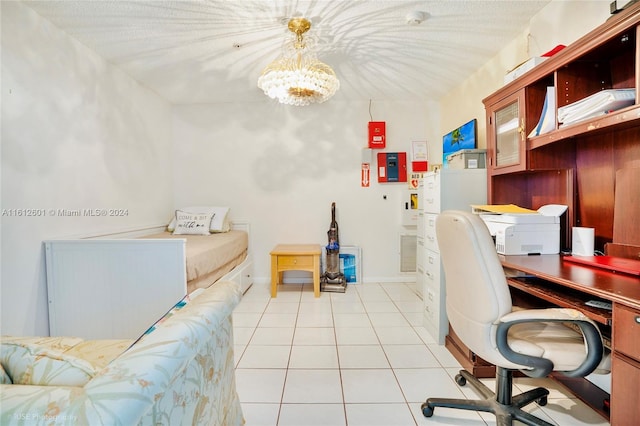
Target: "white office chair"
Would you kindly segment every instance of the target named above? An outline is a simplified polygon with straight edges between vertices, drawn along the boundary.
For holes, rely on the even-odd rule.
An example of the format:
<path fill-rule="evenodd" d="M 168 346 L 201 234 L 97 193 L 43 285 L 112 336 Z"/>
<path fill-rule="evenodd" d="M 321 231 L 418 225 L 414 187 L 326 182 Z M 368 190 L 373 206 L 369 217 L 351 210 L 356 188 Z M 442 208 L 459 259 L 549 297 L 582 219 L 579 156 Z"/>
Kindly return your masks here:
<path fill-rule="evenodd" d="M 446 308 L 451 327 L 470 350 L 497 367 L 495 393 L 464 369 L 456 377 L 456 382 L 462 386 L 468 382 L 486 399 L 480 400 L 428 398 L 422 406 L 423 416 L 432 417 L 436 406 L 495 413 L 497 425 L 511 425 L 515 419 L 530 425 L 550 425 L 544 421 L 520 409 L 535 400 L 541 406 L 547 403 L 548 389 L 537 388 L 512 397 L 512 373 L 518 370 L 531 377 L 545 377 L 554 370 L 571 377 L 581 377 L 594 372 L 603 359 L 603 344 L 599 330 L 593 322 L 577 310 L 555 308 L 512 311 L 510 291 L 492 239 L 486 226 L 477 215 L 459 211 L 445 211 L 437 217 L 436 230 L 446 281 Z M 574 323 L 582 334 L 562 324 Z"/>

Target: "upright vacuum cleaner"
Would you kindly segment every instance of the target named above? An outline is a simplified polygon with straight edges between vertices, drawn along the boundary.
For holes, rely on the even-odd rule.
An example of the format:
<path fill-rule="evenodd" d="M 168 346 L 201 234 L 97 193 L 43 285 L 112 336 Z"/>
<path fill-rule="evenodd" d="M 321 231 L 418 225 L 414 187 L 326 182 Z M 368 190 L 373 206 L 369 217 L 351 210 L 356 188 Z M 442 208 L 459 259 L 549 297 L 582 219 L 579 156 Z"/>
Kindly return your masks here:
<path fill-rule="evenodd" d="M 338 224 L 335 219 L 335 202 L 333 202 L 331 206 L 331 213 L 332 219 L 328 233 L 328 244 L 326 247 L 326 266 L 325 271 L 320 280 L 321 286 L 321 291 L 345 293 L 346 289 L 346 280 L 344 274 L 340 272 L 339 261 L 339 245 Z"/>

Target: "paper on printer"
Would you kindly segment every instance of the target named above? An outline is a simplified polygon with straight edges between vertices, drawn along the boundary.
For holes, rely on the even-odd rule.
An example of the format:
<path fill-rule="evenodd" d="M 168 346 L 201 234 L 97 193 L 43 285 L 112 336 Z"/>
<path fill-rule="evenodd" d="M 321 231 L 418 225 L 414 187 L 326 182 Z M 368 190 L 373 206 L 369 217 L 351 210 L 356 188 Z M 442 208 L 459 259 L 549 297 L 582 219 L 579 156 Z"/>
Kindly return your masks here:
<path fill-rule="evenodd" d="M 551 204 L 543 206 L 536 211 L 522 208 L 514 205 L 473 205 L 472 208 L 474 212 L 479 214 L 495 239 L 496 249 L 499 254 L 509 255 L 558 254 L 560 243 L 560 216 L 567 210 L 567 206 Z"/>

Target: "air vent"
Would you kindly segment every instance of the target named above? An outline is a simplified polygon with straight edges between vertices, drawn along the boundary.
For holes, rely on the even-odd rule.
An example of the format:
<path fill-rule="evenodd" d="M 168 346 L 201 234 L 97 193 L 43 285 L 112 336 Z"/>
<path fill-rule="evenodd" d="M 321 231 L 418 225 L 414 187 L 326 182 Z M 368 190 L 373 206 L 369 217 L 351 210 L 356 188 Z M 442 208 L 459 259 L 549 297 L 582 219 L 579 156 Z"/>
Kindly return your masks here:
<path fill-rule="evenodd" d="M 417 236 L 409 234 L 400 234 L 400 272 L 407 273 L 416 272 L 417 262 Z"/>

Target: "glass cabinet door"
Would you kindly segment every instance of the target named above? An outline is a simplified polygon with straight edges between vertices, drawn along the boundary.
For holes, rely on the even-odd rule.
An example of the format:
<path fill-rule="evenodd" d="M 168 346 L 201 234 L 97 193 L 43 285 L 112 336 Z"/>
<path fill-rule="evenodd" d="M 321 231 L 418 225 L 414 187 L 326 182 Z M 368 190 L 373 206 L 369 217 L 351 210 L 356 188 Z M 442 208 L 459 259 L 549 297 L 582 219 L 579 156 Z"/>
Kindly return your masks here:
<path fill-rule="evenodd" d="M 490 112 L 489 123 L 491 130 L 491 136 L 488 142 L 489 146 L 489 155 L 491 156 L 490 165 L 493 174 L 498 174 L 522 170 L 526 169 L 526 136 L 523 110 L 524 100 L 524 92 L 518 92 L 518 93 L 495 105 Z"/>

